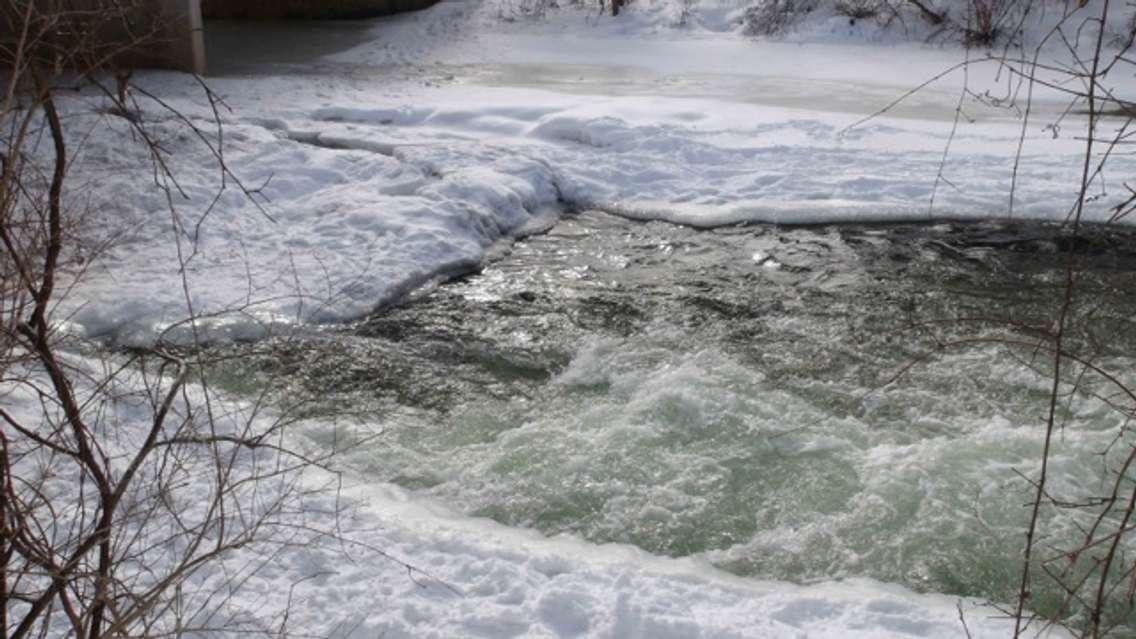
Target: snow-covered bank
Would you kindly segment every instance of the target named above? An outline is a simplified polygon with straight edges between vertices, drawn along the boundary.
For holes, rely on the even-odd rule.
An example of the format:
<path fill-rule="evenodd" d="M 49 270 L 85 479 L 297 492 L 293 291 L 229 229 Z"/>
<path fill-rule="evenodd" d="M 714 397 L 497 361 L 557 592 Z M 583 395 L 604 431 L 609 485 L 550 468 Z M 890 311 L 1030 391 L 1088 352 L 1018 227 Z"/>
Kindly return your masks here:
<path fill-rule="evenodd" d="M 344 320 L 358 317 L 439 276 L 474 269 L 494 242 L 544 226 L 565 208 L 596 208 L 640 219 L 658 219 L 698 226 L 761 222 L 790 223 L 1010 218 L 1064 221 L 1076 199 L 1082 150 L 1077 116 L 1065 115 L 1066 134 L 1047 127 L 1063 106 L 1040 91 L 1013 181 L 1022 124 L 1006 110 L 970 103 L 956 131 L 952 111 L 963 79 L 959 71 L 884 116 L 857 124 L 927 73 L 950 64 L 951 53 L 906 48 L 882 52 L 859 45 L 810 49 L 706 37 L 675 42 L 652 40 L 614 66 L 601 65 L 617 43 L 585 38 L 571 42 L 559 63 L 547 37 L 498 34 L 478 63 L 473 44 L 458 38 L 453 62 L 425 67 L 369 67 L 372 53 L 380 64 L 391 62 L 377 45 L 365 45 L 295 74 L 215 78 L 211 83 L 233 110 L 224 114 L 225 158 L 230 168 L 257 192 L 250 202 L 230 187 L 201 228 L 187 272 L 195 312 L 223 316 L 210 322 L 216 338 L 258 337 L 279 323 Z M 124 126 L 90 119 L 78 175 L 107 235 L 126 235 L 94 266 L 66 309 L 87 334 L 143 344 L 163 330 L 177 340 L 186 306 L 164 195 L 153 187 L 145 162 L 123 146 Z M 147 104 L 187 198 L 174 201 L 192 228 L 222 184 L 212 156 L 174 118 Z M 177 76 L 152 74 L 138 80 L 211 131 L 210 113 L 195 84 Z M 1133 157 L 1115 154 L 1106 176 L 1111 189 L 1092 198 L 1085 217 L 1101 221 L 1124 192 L 1118 179 L 1136 168 Z M 425 16 L 375 24 L 376 44 L 390 31 L 414 33 Z M 971 83 L 998 69 L 993 63 L 976 64 L 967 75 Z M 914 64 L 893 75 L 887 62 L 899 51 Z M 730 74 L 724 61 L 748 57 L 759 63 Z M 74 110 L 96 110 L 97 99 Z M 435 39 L 440 56 L 449 42 Z M 806 65 L 797 80 L 792 65 Z"/>
<path fill-rule="evenodd" d="M 173 198 L 182 222 L 188 293 L 184 290 L 165 197 L 151 182 L 151 168 L 131 144 L 126 125 L 90 115 L 101 108 L 98 97 L 72 104 L 74 130 L 85 137 L 76 168 L 77 199 L 96 208 L 101 235 L 114 238 L 109 255 L 96 261 L 63 310 L 85 334 L 130 343 L 187 339 L 187 299 L 214 339 L 257 338 L 285 323 L 354 319 L 438 277 L 475 268 L 493 243 L 545 226 L 564 208 L 596 208 L 639 219 L 660 219 L 697 226 L 766 222 L 786 224 L 1011 217 L 1059 221 L 1067 218 L 1077 197 L 1084 119 L 1068 112 L 1062 90 L 1035 86 L 1030 122 L 1023 127 L 1020 110 L 996 106 L 1000 97 L 1024 90 L 1016 77 L 978 52 L 909 43 L 870 44 L 814 34 L 798 41 L 757 41 L 741 36 L 725 5 L 697 4 L 697 21 L 675 29 L 666 17 L 676 3 L 644 1 L 616 20 L 573 5 L 536 20 L 509 3 L 447 0 L 428 10 L 364 25 L 258 26 L 251 33 L 266 48 L 241 67 L 252 27 L 217 24 L 213 53 L 225 73 L 209 81 L 230 109 L 223 109 L 225 161 L 255 194 L 244 199 L 230 181 L 218 207 L 209 206 L 223 182 L 212 154 L 169 113 L 143 97 L 140 102 L 167 151 L 184 197 Z M 146 74 L 136 80 L 214 136 L 212 112 L 194 81 L 168 74 Z M 1126 193 L 1120 183 L 1136 166 L 1134 157 L 1114 152 L 1101 191 L 1094 190 L 1086 217 L 1101 221 Z M 970 60 L 876 118 L 865 120 L 908 90 L 964 60 Z M 1108 87 L 1118 95 L 1132 95 L 1136 79 L 1113 74 Z"/>
<path fill-rule="evenodd" d="M 734 577 L 697 560 L 661 558 L 627 545 L 595 545 L 570 536 L 549 537 L 466 516 L 393 486 L 331 476 L 314 468 L 284 472 L 276 455 L 260 451 L 232 457 L 230 471 L 241 483 L 232 496 L 231 535 L 242 535 L 255 514 L 258 535 L 176 579 L 178 602 L 165 617 L 155 608 L 155 633 L 174 620 L 192 636 L 319 636 L 337 639 L 491 637 L 643 639 L 780 638 L 943 639 L 964 636 L 963 622 L 973 637 L 1005 637 L 1013 627 L 996 609 L 972 599 L 916 592 L 862 578 L 805 585 Z M 152 485 L 171 481 L 166 495 L 184 522 L 197 522 L 214 498 L 207 468 L 211 458 L 201 451 L 180 454 L 181 466 L 170 476 L 156 458 L 146 463 L 116 524 L 115 555 L 125 557 L 116 576 L 127 581 L 161 579 L 175 567 L 195 529 L 176 529 L 168 512 L 148 509 Z M 106 451 L 127 461 L 154 417 L 139 374 L 120 375 L 107 396 L 98 375 L 110 362 L 71 358 L 68 365 L 97 377 L 75 384 Z M 305 422 L 281 426 L 280 416 L 248 402 L 210 391 L 220 432 L 288 432 L 282 440 L 289 449 L 326 454 L 318 439 L 342 428 L 341 423 Z M 22 381 L 0 383 L 6 416 L 32 424 L 45 409 L 37 389 L 50 389 L 46 375 L 21 369 Z M 69 472 L 49 478 L 53 507 L 61 512 L 81 512 L 82 483 Z M 35 478 L 38 455 L 30 455 L 14 469 L 27 479 Z M 202 388 L 190 384 L 185 405 L 178 403 L 174 415 L 202 401 Z M 1064 637 L 1059 631 L 1040 636 Z"/>
<path fill-rule="evenodd" d="M 267 50 L 241 68 L 247 26 L 219 25 L 213 53 L 227 73 L 209 81 L 230 109 L 223 109 L 225 162 L 256 194 L 246 199 L 218 172 L 214 156 L 171 114 L 145 98 L 139 100 L 186 196 L 173 198 L 184 227 L 181 270 L 164 193 L 153 186 L 151 169 L 124 124 L 101 115 L 98 96 L 71 103 L 73 132 L 84 140 L 76 163 L 73 200 L 96 210 L 93 235 L 113 239 L 109 254 L 88 264 L 84 283 L 66 302 L 61 312 L 84 334 L 129 343 L 188 339 L 187 308 L 210 319 L 197 329 L 216 339 L 258 338 L 284 324 L 354 319 L 438 277 L 475 268 L 493 243 L 545 226 L 564 208 L 596 208 L 639 219 L 660 219 L 697 226 L 760 222 L 785 224 L 1010 217 L 1064 221 L 1077 197 L 1083 120 L 1067 109 L 1060 90 L 1035 86 L 1031 123 L 1023 128 L 1019 111 L 991 104 L 1022 86 L 998 63 L 942 45 L 850 43 L 816 34 L 795 43 L 744 38 L 713 2 L 696 5 L 702 19 L 675 29 L 665 16 L 675 3 L 642 2 L 616 21 L 573 6 L 534 20 L 507 3 L 449 1 L 423 12 L 370 23 L 321 27 L 308 34 L 294 26 L 256 26 Z M 195 82 L 170 74 L 146 74 L 136 80 L 214 136 L 212 113 Z M 1115 152 L 1105 176 L 1109 191 L 1094 192 L 1086 217 L 1101 221 L 1126 193 L 1120 182 L 1136 165 L 1133 157 Z M 913 87 L 969 57 L 971 65 L 956 69 L 875 119 L 862 120 Z M 1110 91 L 1129 96 L 1136 79 L 1110 76 Z M 289 51 L 298 39 L 323 56 L 297 57 Z M 955 128 L 955 109 L 963 88 L 970 90 Z M 227 188 L 218 206 L 209 206 L 224 181 Z"/>
<path fill-rule="evenodd" d="M 973 637 L 1005 637 L 1013 628 L 997 611 L 978 602 L 941 595 L 922 595 L 894 586 L 863 579 L 804 586 L 736 578 L 694 561 L 659 558 L 627 546 L 596 546 L 568 537 L 546 539 L 532 533 L 450 514 L 445 508 L 411 498 L 394 488 L 358 486 L 347 493 L 364 505 L 352 525 L 368 532 L 367 542 L 428 572 L 408 574 L 403 566 L 360 552 L 354 564 L 345 564 L 333 549 L 287 557 L 278 584 L 262 584 L 278 606 L 296 575 L 324 570 L 334 573 L 302 587 L 301 601 L 293 615 L 298 626 L 313 629 L 352 629 L 335 637 L 600 637 L 616 639 L 707 638 L 950 638 L 964 636 L 960 610 Z M 368 528 L 383 521 L 381 531 Z"/>

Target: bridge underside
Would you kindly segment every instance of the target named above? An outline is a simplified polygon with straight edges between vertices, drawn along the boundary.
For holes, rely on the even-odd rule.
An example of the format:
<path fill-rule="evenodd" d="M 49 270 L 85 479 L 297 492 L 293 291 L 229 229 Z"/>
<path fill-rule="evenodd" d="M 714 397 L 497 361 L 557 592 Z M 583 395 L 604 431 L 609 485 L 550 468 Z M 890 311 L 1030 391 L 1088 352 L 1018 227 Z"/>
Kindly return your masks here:
<path fill-rule="evenodd" d="M 438 0 L 53 0 L 51 16 L 59 12 L 68 16 L 61 27 L 53 27 L 51 38 L 46 47 L 53 59 L 58 59 L 58 50 L 70 47 L 73 42 L 90 49 L 88 59 L 97 61 L 96 68 L 154 67 L 174 69 L 201 74 L 206 72 L 206 51 L 203 18 L 251 19 L 346 19 L 379 16 L 426 8 Z M 26 15 L 22 12 L 5 11 L 0 17 L 0 50 L 10 50 L 9 45 L 18 41 Z M 84 67 L 73 60 L 67 66 Z"/>
<path fill-rule="evenodd" d="M 205 18 L 272 19 L 347 19 L 380 16 L 422 9 L 434 4 L 437 0 L 202 0 L 202 13 Z"/>

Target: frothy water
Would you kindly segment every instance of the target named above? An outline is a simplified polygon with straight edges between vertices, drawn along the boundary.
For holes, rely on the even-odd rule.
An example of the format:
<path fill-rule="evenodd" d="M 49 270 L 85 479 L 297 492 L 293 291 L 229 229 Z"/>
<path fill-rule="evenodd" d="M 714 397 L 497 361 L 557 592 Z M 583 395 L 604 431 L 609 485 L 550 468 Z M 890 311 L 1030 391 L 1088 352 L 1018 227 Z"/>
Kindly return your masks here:
<path fill-rule="evenodd" d="M 1052 313 L 1060 280 L 1057 233 L 1043 227 L 958 226 L 842 227 L 788 230 L 753 226 L 700 232 L 660 223 L 640 224 L 587 213 L 515 246 L 477 275 L 430 290 L 323 343 L 318 356 L 274 353 L 304 371 L 303 387 L 359 406 L 386 434 L 349 457 L 356 472 L 411 489 L 469 513 L 551 534 L 573 533 L 595 542 L 626 542 L 665 556 L 698 556 L 739 575 L 805 582 L 866 576 L 924 590 L 1010 601 L 1015 596 L 1030 493 L 1026 477 L 1038 472 L 1048 385 L 1045 354 L 984 340 L 1010 334 L 982 317 L 1008 317 L 1022 324 L 1041 323 Z M 1087 376 L 1087 393 L 1062 400 L 1062 428 L 1053 461 L 1054 493 L 1081 497 L 1102 494 L 1109 462 L 1125 452 L 1112 444 L 1125 418 L 1108 404 L 1110 389 Z M 1104 236 L 1079 247 L 1086 258 L 1085 292 L 1107 301 L 1070 344 L 1097 345 L 1096 356 L 1124 374 L 1131 370 L 1133 299 L 1126 293 L 1136 261 Z M 1046 510 L 1044 543 L 1069 540 L 1081 514 Z M 1040 588 L 1036 600 L 1041 611 L 1055 594 Z M 961 342 L 934 354 L 935 344 Z M 332 435 L 313 431 L 316 442 Z"/>

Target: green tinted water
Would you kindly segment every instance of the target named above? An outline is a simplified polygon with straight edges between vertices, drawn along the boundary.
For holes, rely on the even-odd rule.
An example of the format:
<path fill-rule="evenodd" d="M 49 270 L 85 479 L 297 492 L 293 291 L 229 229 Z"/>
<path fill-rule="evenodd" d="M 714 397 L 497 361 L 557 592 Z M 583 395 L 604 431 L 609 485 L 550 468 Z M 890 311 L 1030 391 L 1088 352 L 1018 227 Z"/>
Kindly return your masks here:
<path fill-rule="evenodd" d="M 1030 348 L 983 341 L 996 338 L 1032 339 L 1027 325 L 1046 326 L 1060 298 L 1062 238 L 1046 227 L 924 226 L 783 229 L 748 227 L 701 231 L 587 214 L 565 220 L 548 234 L 522 241 L 478 274 L 417 294 L 406 303 L 343 332 L 275 352 L 275 367 L 293 362 L 306 392 L 352 406 L 385 434 L 348 456 L 355 471 L 441 499 L 468 513 L 553 534 L 572 533 L 597 542 L 624 542 L 670 556 L 696 555 L 737 574 L 801 581 L 863 575 L 920 589 L 1010 601 L 1016 593 L 1029 491 L 1025 476 L 1037 474 L 1048 393 L 1048 356 Z M 1132 382 L 1134 257 L 1125 250 L 1127 238 L 1102 235 L 1075 247 L 1084 260 L 1083 292 L 1070 345 Z M 1060 402 L 1063 425 L 1053 459 L 1054 493 L 1070 499 L 1101 495 L 1127 444 L 1113 444 L 1126 418 L 1109 403 L 1119 397 L 1100 377 L 1082 376 L 1085 391 Z M 1066 544 L 1089 515 L 1051 507 L 1043 513 L 1045 543 Z M 1035 607 L 1044 610 L 1057 591 L 1039 582 Z"/>

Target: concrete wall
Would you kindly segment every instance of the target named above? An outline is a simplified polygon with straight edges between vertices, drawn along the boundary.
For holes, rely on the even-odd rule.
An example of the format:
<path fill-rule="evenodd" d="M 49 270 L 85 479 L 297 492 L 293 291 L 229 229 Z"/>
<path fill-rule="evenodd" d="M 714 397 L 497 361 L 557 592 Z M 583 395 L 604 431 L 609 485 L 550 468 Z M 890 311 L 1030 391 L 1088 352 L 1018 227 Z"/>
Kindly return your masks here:
<path fill-rule="evenodd" d="M 438 0 L 202 0 L 202 12 L 205 18 L 239 18 L 272 19 L 295 18 L 314 19 L 357 18 L 386 15 L 402 12 L 422 9 L 432 5 Z"/>
<path fill-rule="evenodd" d="M 126 50 L 116 64 L 142 67 L 167 68 L 201 74 L 206 72 L 206 60 L 201 9 L 201 0 L 144 0 L 138 5 L 136 22 L 150 29 L 145 43 L 141 46 Z M 124 34 L 111 31 L 104 36 L 109 40 L 126 40 Z"/>
<path fill-rule="evenodd" d="M 191 73 L 203 74 L 206 70 L 206 47 L 202 31 L 201 0 L 150 0 L 146 10 L 151 14 L 140 19 L 154 19 L 153 37 L 147 44 L 125 54 L 121 64 L 143 67 L 170 68 Z"/>
<path fill-rule="evenodd" d="M 156 34 L 151 45 L 130 54 L 129 63 L 144 67 L 169 68 L 194 73 L 203 74 L 206 70 L 206 57 L 201 9 L 201 0 L 152 0 L 148 9 L 157 23 Z"/>
<path fill-rule="evenodd" d="M 206 55 L 203 35 L 203 24 L 201 8 L 201 0 L 159 0 L 159 9 L 164 27 L 168 50 L 167 54 L 170 66 L 180 70 L 201 74 L 206 71 Z"/>

